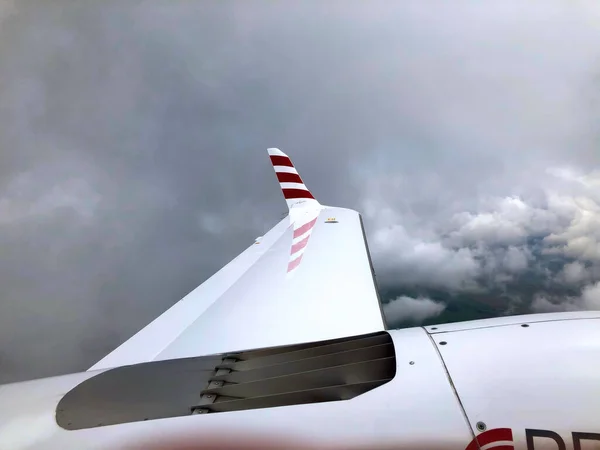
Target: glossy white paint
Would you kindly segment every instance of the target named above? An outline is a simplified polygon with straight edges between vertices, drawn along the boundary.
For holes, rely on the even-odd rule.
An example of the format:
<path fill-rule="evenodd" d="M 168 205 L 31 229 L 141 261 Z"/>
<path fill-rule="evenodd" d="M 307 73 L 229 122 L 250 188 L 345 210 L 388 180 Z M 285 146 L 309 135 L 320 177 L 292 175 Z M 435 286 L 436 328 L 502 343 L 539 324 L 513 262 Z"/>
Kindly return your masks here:
<path fill-rule="evenodd" d="M 438 354 L 424 330 L 414 329 L 390 331 L 397 353 L 397 374 L 392 381 L 372 391 L 348 401 L 313 404 L 185 417 L 127 424 L 75 431 L 67 431 L 58 427 L 54 421 L 54 410 L 58 401 L 71 387 L 93 375 L 91 372 L 24 383 L 3 386 L 1 391 L 0 427 L 0 448 L 7 448 L 6 443 L 11 442 L 11 450 L 39 448 L 50 449 L 112 449 L 125 448 L 131 444 L 172 437 L 176 438 L 189 434 L 201 438 L 210 433 L 229 435 L 237 433 L 298 436 L 319 443 L 392 443 L 404 444 L 417 442 L 435 444 L 443 440 L 452 449 L 463 450 L 472 436 L 449 382 Z M 7 441 L 9 436 L 19 436 L 20 440 Z"/>
<path fill-rule="evenodd" d="M 263 255 L 268 251 L 271 247 L 286 231 L 289 227 L 289 219 L 285 218 L 265 235 L 261 237 L 259 245 L 254 243 L 238 256 L 207 280 L 119 347 L 89 369 L 94 370 L 148 361 L 152 360 L 171 343 L 222 295 Z"/>
<path fill-rule="evenodd" d="M 373 276 L 359 214 L 353 210 L 323 206 L 313 199 L 287 199 L 289 215 L 235 259 L 130 339 L 90 368 L 94 370 L 148 361 L 195 356 L 231 351 L 323 340 L 384 330 L 385 324 Z M 296 246 L 301 231 L 303 225 L 316 218 L 317 222 L 310 230 L 310 240 L 300 249 Z M 270 158 L 283 158 L 290 164 L 289 157 L 279 149 L 269 148 L 268 153 Z M 279 183 L 282 188 L 307 188 L 297 183 Z M 297 173 L 293 167 L 283 170 L 275 164 L 275 172 Z M 337 217 L 337 224 L 326 223 L 327 217 Z"/>
<path fill-rule="evenodd" d="M 159 359 L 166 359 L 321 340 L 379 331 L 385 329 L 358 213 L 350 209 L 324 207 L 314 214 L 298 208 L 237 258 L 133 337 L 93 366 L 91 370 Z M 302 256 L 302 263 L 295 269 L 292 277 L 286 276 L 293 239 L 293 220 L 303 220 L 305 214 L 318 218 Z M 337 217 L 338 224 L 325 223 L 329 216 Z"/>
<path fill-rule="evenodd" d="M 364 242 L 359 217 L 355 211 L 339 208 L 327 208 L 321 210 L 303 254 L 301 264 L 295 269 L 292 276 L 287 276 L 294 228 L 289 228 L 228 290 L 154 359 L 166 359 L 254 348 L 314 341 L 367 333 L 384 329 L 384 324 Z M 324 223 L 331 214 L 339 219 L 337 224 Z"/>
<path fill-rule="evenodd" d="M 597 313 L 583 312 L 534 316 L 520 316 L 511 325 L 502 319 L 487 320 L 488 327 L 482 328 L 475 322 L 467 323 L 463 330 L 431 335 L 441 353 L 472 426 L 481 420 L 490 428 L 512 428 L 518 446 L 525 448 L 525 428 L 552 430 L 562 435 L 569 449 L 571 446 L 571 431 L 600 433 L 600 320 Z M 447 345 L 438 345 L 443 340 Z"/>

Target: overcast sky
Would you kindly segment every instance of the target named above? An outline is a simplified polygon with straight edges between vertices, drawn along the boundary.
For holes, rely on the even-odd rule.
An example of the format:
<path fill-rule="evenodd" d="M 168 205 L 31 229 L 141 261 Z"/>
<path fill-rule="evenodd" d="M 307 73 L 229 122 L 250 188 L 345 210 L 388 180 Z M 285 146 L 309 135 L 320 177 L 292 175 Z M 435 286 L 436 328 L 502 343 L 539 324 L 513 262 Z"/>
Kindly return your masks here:
<path fill-rule="evenodd" d="M 18 380 L 86 369 L 224 265 L 278 221 L 286 208 L 264 150 L 275 145 L 291 155 L 309 188 L 324 203 L 361 210 L 380 284 L 422 287 L 463 294 L 500 291 L 526 273 L 538 280 L 533 293 L 512 292 L 504 313 L 524 304 L 532 312 L 600 308 L 600 70 L 600 4 L 596 1 L 345 1 L 136 1 L 0 0 L 0 365 L 0 381 Z M 410 318 L 417 321 L 440 314 L 447 305 L 434 299 L 400 296 L 385 307 L 390 322 Z M 557 286 L 567 287 L 573 295 L 557 295 Z"/>

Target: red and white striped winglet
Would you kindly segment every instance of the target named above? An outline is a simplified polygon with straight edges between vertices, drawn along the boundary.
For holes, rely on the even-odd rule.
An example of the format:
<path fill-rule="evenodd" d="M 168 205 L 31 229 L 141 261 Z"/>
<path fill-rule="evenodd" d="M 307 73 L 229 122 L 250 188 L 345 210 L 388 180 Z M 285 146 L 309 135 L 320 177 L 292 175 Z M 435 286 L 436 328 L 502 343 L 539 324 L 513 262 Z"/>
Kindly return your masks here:
<path fill-rule="evenodd" d="M 311 205 L 320 205 L 314 197 L 302 180 L 289 157 L 279 149 L 275 148 L 269 148 L 268 152 L 283 193 L 289 208 L 307 203 Z"/>

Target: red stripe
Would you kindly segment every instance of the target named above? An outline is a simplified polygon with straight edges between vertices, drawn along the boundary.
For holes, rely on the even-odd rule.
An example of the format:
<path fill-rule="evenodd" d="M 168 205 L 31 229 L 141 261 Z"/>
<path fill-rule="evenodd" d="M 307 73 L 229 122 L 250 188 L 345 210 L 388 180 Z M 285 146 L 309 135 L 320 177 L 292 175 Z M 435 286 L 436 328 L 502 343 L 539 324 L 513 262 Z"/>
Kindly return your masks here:
<path fill-rule="evenodd" d="M 292 189 L 284 188 L 282 189 L 285 199 L 296 199 L 300 198 L 300 199 L 304 198 L 309 199 L 314 199 L 314 198 L 310 192 L 310 191 L 302 189 Z"/>
<path fill-rule="evenodd" d="M 303 184 L 303 182 L 301 178 L 298 174 L 282 172 L 276 172 L 277 177 L 279 182 L 294 182 Z"/>
<path fill-rule="evenodd" d="M 306 238 L 299 242 L 293 245 L 292 245 L 290 254 L 294 254 L 305 247 L 306 247 L 307 244 L 310 237 L 310 235 L 309 234 Z"/>
<path fill-rule="evenodd" d="M 317 220 L 317 218 L 316 218 L 309 222 L 294 230 L 293 237 L 294 238 L 300 237 L 302 235 L 308 231 L 312 229 L 312 228 L 315 224 Z"/>
<path fill-rule="evenodd" d="M 513 439 L 512 430 L 509 428 L 495 428 L 487 431 L 477 436 L 478 441 L 480 446 L 484 446 L 490 443 L 498 441 L 512 441 Z"/>
<path fill-rule="evenodd" d="M 498 428 L 496 429 L 492 429 L 478 435 L 469 445 L 465 450 L 477 450 L 482 447 L 493 442 L 504 441 L 512 441 L 513 439 L 512 430 L 509 428 Z M 499 446 L 494 448 L 494 450 L 507 450 L 507 448 L 512 448 L 515 446 Z"/>
<path fill-rule="evenodd" d="M 270 156 L 271 161 L 274 166 L 281 166 L 294 167 L 290 159 L 286 156 L 285 156 L 274 155 Z"/>
<path fill-rule="evenodd" d="M 289 272 L 293 270 L 299 266 L 301 262 L 302 258 L 303 255 L 300 255 L 299 257 L 290 262 L 289 261 L 287 272 Z"/>
<path fill-rule="evenodd" d="M 479 446 L 477 442 L 477 438 L 474 438 L 469 444 L 466 448 L 465 450 L 479 450 Z"/>

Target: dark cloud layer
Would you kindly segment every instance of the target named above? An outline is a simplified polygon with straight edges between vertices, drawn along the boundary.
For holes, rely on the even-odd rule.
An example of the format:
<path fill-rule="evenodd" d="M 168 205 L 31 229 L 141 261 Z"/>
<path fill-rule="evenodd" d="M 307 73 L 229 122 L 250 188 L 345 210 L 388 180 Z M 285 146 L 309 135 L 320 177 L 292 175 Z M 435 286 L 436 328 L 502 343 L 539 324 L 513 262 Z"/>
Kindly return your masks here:
<path fill-rule="evenodd" d="M 216 271 L 276 222 L 285 208 L 263 150 L 276 145 L 290 153 L 310 188 L 325 203 L 356 208 L 364 213 L 376 269 L 392 306 L 391 322 L 457 319 L 456 305 L 480 301 L 482 314 L 596 308 L 600 273 L 600 234 L 599 115 L 600 11 L 595 2 L 541 1 L 535 2 L 378 2 L 162 1 L 136 2 L 0 1 L 0 284 L 0 382 L 85 369 Z"/>

